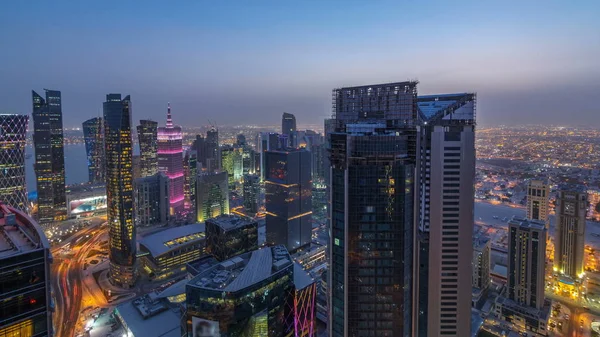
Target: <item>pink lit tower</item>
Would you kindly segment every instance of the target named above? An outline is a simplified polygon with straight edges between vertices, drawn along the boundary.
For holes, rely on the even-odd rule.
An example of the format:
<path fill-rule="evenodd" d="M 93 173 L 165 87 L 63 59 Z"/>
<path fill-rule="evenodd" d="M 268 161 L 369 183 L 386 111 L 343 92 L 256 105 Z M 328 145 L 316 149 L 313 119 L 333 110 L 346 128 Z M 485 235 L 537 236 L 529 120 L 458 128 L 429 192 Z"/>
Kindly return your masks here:
<path fill-rule="evenodd" d="M 184 179 L 183 158 L 182 135 L 182 131 L 181 127 L 177 125 L 173 125 L 171 114 L 171 108 L 169 102 L 167 112 L 167 121 L 165 127 L 159 127 L 157 132 L 158 154 L 158 161 L 159 171 L 165 173 L 169 178 L 170 215 L 177 217 L 181 215 L 184 210 Z"/>

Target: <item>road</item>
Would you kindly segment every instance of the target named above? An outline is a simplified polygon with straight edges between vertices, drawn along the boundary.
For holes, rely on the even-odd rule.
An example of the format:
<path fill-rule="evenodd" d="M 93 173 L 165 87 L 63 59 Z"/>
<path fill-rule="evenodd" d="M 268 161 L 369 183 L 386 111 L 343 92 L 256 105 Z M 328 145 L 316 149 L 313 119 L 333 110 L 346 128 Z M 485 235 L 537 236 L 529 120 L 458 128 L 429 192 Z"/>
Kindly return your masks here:
<path fill-rule="evenodd" d="M 56 337 L 73 337 L 76 328 L 84 294 L 83 271 L 86 256 L 89 251 L 98 241 L 106 229 L 97 227 L 103 221 L 99 218 L 89 226 L 83 229 L 67 240 L 63 241 L 60 245 L 54 248 L 52 252 L 54 259 L 52 266 L 52 284 L 56 305 L 56 309 L 54 314 L 55 330 Z M 66 255 L 62 249 L 69 244 L 73 245 L 71 252 Z"/>

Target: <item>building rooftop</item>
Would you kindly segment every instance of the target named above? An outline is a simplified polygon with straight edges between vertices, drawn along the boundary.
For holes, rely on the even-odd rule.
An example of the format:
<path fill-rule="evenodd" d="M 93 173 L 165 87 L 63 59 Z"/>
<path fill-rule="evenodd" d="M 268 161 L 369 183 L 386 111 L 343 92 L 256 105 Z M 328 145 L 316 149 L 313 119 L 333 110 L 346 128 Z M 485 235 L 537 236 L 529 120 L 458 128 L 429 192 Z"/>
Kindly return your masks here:
<path fill-rule="evenodd" d="M 282 245 L 262 248 L 248 253 L 242 254 L 220 263 L 214 263 L 209 267 L 194 277 L 188 284 L 195 287 L 226 292 L 236 292 L 266 279 L 279 271 L 292 265 L 292 261 L 287 249 Z"/>
<path fill-rule="evenodd" d="M 183 226 L 169 228 L 145 237 L 140 242 L 140 244 L 147 248 L 153 256 L 158 256 L 187 244 L 200 240 L 203 240 L 205 236 L 205 225 L 201 223 L 192 224 Z"/>
<path fill-rule="evenodd" d="M 247 226 L 253 224 L 257 225 L 256 221 L 250 218 L 244 217 L 239 216 L 234 214 L 224 214 L 218 216 L 214 218 L 208 219 L 206 221 L 216 225 L 225 231 L 229 231 L 235 229 Z"/>
<path fill-rule="evenodd" d="M 3 258 L 28 252 L 40 249 L 49 249 L 50 245 L 40 226 L 32 219 L 24 213 L 16 209 L 5 204 L 0 204 L 0 258 Z"/>
<path fill-rule="evenodd" d="M 535 230 L 539 230 L 541 231 L 546 229 L 545 224 L 543 221 L 539 220 L 533 220 L 515 216 L 513 216 L 513 218 L 508 221 L 509 225 L 518 225 L 522 228 L 534 229 Z"/>
<path fill-rule="evenodd" d="M 173 337 L 181 337 L 181 328 L 180 321 L 181 317 L 176 308 L 172 308 L 163 301 L 159 300 L 152 300 L 147 296 L 143 296 L 127 302 L 117 305 L 116 310 L 118 314 L 125 322 L 127 327 L 134 336 L 150 336 Z"/>

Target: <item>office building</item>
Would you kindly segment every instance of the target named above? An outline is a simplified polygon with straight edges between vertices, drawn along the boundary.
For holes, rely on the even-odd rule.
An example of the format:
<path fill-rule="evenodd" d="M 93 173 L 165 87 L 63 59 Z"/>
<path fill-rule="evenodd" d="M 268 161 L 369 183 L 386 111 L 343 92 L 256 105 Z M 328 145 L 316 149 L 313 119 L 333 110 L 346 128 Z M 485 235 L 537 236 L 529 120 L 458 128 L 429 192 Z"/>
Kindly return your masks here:
<path fill-rule="evenodd" d="M 556 227 L 554 245 L 555 248 L 554 269 L 562 275 L 566 275 L 576 281 L 583 276 L 584 272 L 584 256 L 586 213 L 588 208 L 588 198 L 586 189 L 580 185 L 563 185 L 558 187 L 556 202 Z"/>
<path fill-rule="evenodd" d="M 489 237 L 481 237 L 479 238 L 475 238 L 473 242 L 473 252 L 472 267 L 473 271 L 472 282 L 472 287 L 480 289 L 484 291 L 489 287 L 490 281 L 490 248 L 491 246 Z"/>
<path fill-rule="evenodd" d="M 260 173 L 261 181 L 264 181 L 265 177 L 266 155 L 266 151 L 273 150 L 277 150 L 279 147 L 279 134 L 263 132 L 258 134 L 257 139 L 257 151 L 260 156 L 260 167 L 259 171 Z"/>
<path fill-rule="evenodd" d="M 289 113 L 284 112 L 282 116 L 282 128 L 281 135 L 287 135 L 287 143 L 282 147 L 290 147 L 294 148 L 297 146 L 296 141 L 297 133 L 296 135 L 297 130 L 296 125 L 296 119 L 294 115 Z"/>
<path fill-rule="evenodd" d="M 171 109 L 169 104 L 167 110 L 167 119 L 166 126 L 158 128 L 158 167 L 159 171 L 165 173 L 169 178 L 169 183 L 170 215 L 177 217 L 183 213 L 184 207 L 184 183 L 183 160 L 182 134 L 181 127 L 173 124 L 171 116 Z"/>
<path fill-rule="evenodd" d="M 134 179 L 135 224 L 139 227 L 144 227 L 156 225 L 167 224 L 169 217 L 169 178 L 163 173 L 158 171 L 155 175 Z"/>
<path fill-rule="evenodd" d="M 228 215 L 224 214 L 217 217 L 206 220 L 206 252 L 220 261 L 227 260 L 238 255 L 258 249 L 258 223 L 254 220 L 236 215 Z"/>
<path fill-rule="evenodd" d="M 53 308 L 50 282 L 52 257 L 49 243 L 41 227 L 24 212 L 16 208 L 0 203 L 0 273 L 1 277 L 0 308 L 0 336 L 53 336 L 52 314 Z"/>
<path fill-rule="evenodd" d="M 248 214 L 253 215 L 257 213 L 260 207 L 259 202 L 261 197 L 260 190 L 260 177 L 256 175 L 246 174 L 244 176 L 243 189 L 244 209 Z"/>
<path fill-rule="evenodd" d="M 293 333 L 293 322 L 288 321 L 288 317 L 293 317 L 293 311 L 288 302 L 294 290 L 294 264 L 285 248 L 281 246 L 261 248 L 221 262 L 216 261 L 204 267 L 200 273 L 190 280 L 186 286 L 186 316 L 183 322 L 182 333 L 188 337 L 197 336 L 203 331 L 211 330 L 213 335 L 228 336 L 287 336 Z"/>
<path fill-rule="evenodd" d="M 136 280 L 136 230 L 133 217 L 133 196 L 132 141 L 131 128 L 132 122 L 131 113 L 131 101 L 129 95 L 122 99 L 120 94 L 108 94 L 103 105 L 106 167 L 107 213 L 109 228 L 109 258 L 110 262 L 109 275 L 112 283 L 125 288 L 133 286 Z"/>
<path fill-rule="evenodd" d="M 34 169 L 36 177 L 38 200 L 38 213 L 37 218 L 42 226 L 66 219 L 65 167 L 64 160 L 63 129 L 61 95 L 60 91 L 45 90 L 46 96 L 45 99 L 32 90 L 33 102 L 33 123 L 34 127 L 33 142 L 35 153 L 35 162 Z"/>
<path fill-rule="evenodd" d="M 105 184 L 105 177 L 104 179 L 105 172 L 104 144 L 103 122 L 101 116 L 87 120 L 82 123 L 87 159 L 87 164 L 89 177 L 88 181 L 93 184 Z"/>
<path fill-rule="evenodd" d="M 137 131 L 140 154 L 140 177 L 154 176 L 158 171 L 158 123 L 150 120 L 140 120 L 140 123 L 137 127 Z"/>
<path fill-rule="evenodd" d="M 27 115 L 5 114 L 0 114 L 0 121 L 0 199 L 6 204 L 11 207 L 17 208 L 27 214 L 29 213 L 29 205 L 27 197 L 27 192 L 25 174 L 25 157 L 26 141 L 29 117 Z"/>
<path fill-rule="evenodd" d="M 205 252 L 205 228 L 204 224 L 192 224 L 188 225 L 169 228 L 144 237 L 140 242 L 140 270 L 145 272 L 148 276 L 155 280 L 161 280 L 185 273 L 187 263 L 197 260 L 203 256 Z"/>
<path fill-rule="evenodd" d="M 195 213 L 196 203 L 196 181 L 198 173 L 197 164 L 197 159 L 196 152 L 188 150 L 185 154 L 183 159 L 184 171 L 184 207 L 187 213 Z M 194 215 L 194 219 L 196 218 Z"/>
<path fill-rule="evenodd" d="M 519 218 L 514 218 L 509 221 L 508 273 L 506 294 L 497 299 L 495 308 L 497 316 L 514 325 L 514 330 L 526 332 L 535 336 L 547 336 L 547 326 L 550 313 L 550 302 L 545 300 L 544 292 L 545 274 L 546 228 L 545 223 L 540 220 L 531 220 Z"/>
<path fill-rule="evenodd" d="M 416 101 L 419 120 L 417 128 L 417 182 L 419 218 L 417 224 L 419 230 L 418 241 L 419 262 L 418 281 L 418 331 L 420 336 L 469 336 L 471 327 L 472 264 L 473 254 L 473 224 L 475 168 L 475 95 L 466 93 L 419 96 Z"/>
<path fill-rule="evenodd" d="M 229 189 L 227 172 L 219 172 L 217 173 L 202 173 L 197 176 L 197 185 L 196 192 L 197 194 L 196 201 L 197 222 L 205 222 L 207 219 L 216 217 L 223 214 L 230 214 L 229 203 Z"/>
<path fill-rule="evenodd" d="M 303 149 L 291 149 L 287 150 L 266 151 L 266 160 L 265 193 L 266 223 L 266 239 L 268 244 L 283 244 L 292 253 L 302 247 L 309 245 L 311 241 L 312 229 L 312 186 L 310 153 Z"/>
<path fill-rule="evenodd" d="M 527 219 L 540 220 L 546 223 L 546 227 L 549 231 L 549 217 L 548 219 L 549 209 L 548 205 L 550 194 L 550 188 L 547 181 L 539 180 L 530 180 L 527 187 Z"/>

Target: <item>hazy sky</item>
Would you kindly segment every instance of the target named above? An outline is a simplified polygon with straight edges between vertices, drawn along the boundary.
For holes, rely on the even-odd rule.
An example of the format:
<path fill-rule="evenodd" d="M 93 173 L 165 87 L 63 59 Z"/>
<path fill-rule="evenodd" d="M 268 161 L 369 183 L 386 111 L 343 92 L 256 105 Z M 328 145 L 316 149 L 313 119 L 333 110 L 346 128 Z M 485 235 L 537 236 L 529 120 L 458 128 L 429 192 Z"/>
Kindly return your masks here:
<path fill-rule="evenodd" d="M 210 119 L 220 124 L 278 124 L 283 111 L 294 113 L 300 124 L 318 123 L 331 112 L 331 89 L 336 87 L 418 79 L 420 94 L 473 91 L 478 93 L 478 117 L 480 125 L 542 122 L 564 124 L 600 125 L 600 1 L 354 1 L 197 1 L 5 1 L 0 8 L 0 112 L 31 113 L 31 90 L 54 89 L 62 91 L 65 127 L 79 126 L 83 120 L 101 114 L 105 94 L 112 92 L 131 94 L 135 122 L 144 117 L 164 122 L 167 101 L 171 102 L 175 122 L 184 125 L 202 125 Z"/>

